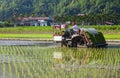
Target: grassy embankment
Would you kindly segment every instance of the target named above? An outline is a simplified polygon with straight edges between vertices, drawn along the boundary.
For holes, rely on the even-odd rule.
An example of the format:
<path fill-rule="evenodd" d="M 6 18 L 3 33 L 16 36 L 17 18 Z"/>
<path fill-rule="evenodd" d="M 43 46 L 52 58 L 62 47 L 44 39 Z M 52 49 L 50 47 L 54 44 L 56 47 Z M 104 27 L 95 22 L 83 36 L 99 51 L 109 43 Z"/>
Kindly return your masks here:
<path fill-rule="evenodd" d="M 25 26 L 21 27 L 16 27 L 4 28 L 0 28 L 0 38 L 19 38 L 26 39 L 24 38 L 37 39 L 52 39 L 53 37 L 53 33 L 52 35 L 53 31 L 53 27 L 47 26 L 49 27 L 37 27 L 29 26 L 31 27 Z M 120 31 L 120 25 L 115 25 L 117 26 L 84 26 L 87 27 L 92 28 L 90 27 L 95 28 L 103 33 L 105 38 L 110 40 L 111 39 L 117 39 L 118 40 L 119 39 L 120 41 L 120 34 L 119 36 L 120 32 L 119 29 Z"/>
<path fill-rule="evenodd" d="M 25 26 L 21 27 L 16 27 L 4 28 L 0 28 L 0 38 L 2 39 L 9 38 L 13 38 L 26 39 L 24 38 L 30 39 L 28 38 L 33 39 L 51 39 L 52 37 L 53 30 L 52 32 L 52 30 L 53 28 L 49 26 L 50 27 L 37 27 L 29 26 L 31 27 Z"/>

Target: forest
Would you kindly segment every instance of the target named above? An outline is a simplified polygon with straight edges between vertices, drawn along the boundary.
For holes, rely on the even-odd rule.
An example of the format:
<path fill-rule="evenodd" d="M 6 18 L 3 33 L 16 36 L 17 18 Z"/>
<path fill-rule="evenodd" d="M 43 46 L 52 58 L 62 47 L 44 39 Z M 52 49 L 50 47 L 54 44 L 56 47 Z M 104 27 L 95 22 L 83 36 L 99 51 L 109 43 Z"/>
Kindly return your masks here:
<path fill-rule="evenodd" d="M 120 0 L 0 0 L 0 20 L 12 19 L 12 18 L 20 16 L 26 17 L 31 16 L 52 16 L 50 17 L 57 16 L 73 16 L 79 14 L 84 14 L 88 15 L 93 14 L 100 14 L 104 15 L 102 14 L 115 15 L 119 15 L 120 13 Z"/>

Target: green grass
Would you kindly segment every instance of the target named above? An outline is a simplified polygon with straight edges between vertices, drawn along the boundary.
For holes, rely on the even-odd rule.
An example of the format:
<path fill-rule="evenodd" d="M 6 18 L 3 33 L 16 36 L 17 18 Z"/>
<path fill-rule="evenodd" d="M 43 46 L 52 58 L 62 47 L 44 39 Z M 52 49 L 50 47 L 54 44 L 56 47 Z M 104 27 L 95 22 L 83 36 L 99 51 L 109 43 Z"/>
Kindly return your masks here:
<path fill-rule="evenodd" d="M 12 34 L 28 34 L 31 33 L 29 34 L 35 33 L 33 34 L 47 33 L 51 32 L 52 34 L 53 30 L 53 27 L 49 26 L 36 26 L 38 27 L 30 26 L 22 26 L 20 27 L 10 27 L 0 28 L 0 33 L 7 34 L 11 33 Z"/>
<path fill-rule="evenodd" d="M 13 31 L 25 30 L 23 31 L 28 30 L 42 30 L 51 31 L 52 29 L 52 27 L 50 26 L 35 26 L 37 27 L 33 26 L 19 26 L 15 27 L 8 27 L 0 28 L 1 31 L 10 31 L 15 30 Z"/>
<path fill-rule="evenodd" d="M 52 38 L 54 36 L 51 34 L 0 34 L 0 38 Z"/>
<path fill-rule="evenodd" d="M 119 39 L 120 41 L 120 35 L 118 34 L 104 34 L 105 39 Z"/>

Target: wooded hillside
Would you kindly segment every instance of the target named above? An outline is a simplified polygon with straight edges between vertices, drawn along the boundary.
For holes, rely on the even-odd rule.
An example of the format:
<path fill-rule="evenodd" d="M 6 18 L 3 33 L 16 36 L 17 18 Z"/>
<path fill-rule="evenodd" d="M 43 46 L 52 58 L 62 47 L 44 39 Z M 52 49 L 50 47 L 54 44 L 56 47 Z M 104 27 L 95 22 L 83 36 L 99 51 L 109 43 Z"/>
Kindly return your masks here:
<path fill-rule="evenodd" d="M 67 15 L 84 14 L 120 14 L 120 0 L 0 0 L 0 19 L 13 18 L 11 17 L 20 16 L 50 16 L 63 15 Z"/>

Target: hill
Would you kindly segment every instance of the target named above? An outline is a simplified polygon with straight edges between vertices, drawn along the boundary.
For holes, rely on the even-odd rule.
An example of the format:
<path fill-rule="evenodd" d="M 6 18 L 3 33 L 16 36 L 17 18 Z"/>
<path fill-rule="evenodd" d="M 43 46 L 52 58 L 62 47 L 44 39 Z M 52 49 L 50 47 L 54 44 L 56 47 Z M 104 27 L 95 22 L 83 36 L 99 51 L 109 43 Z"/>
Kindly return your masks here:
<path fill-rule="evenodd" d="M 16 16 L 50 16 L 63 15 L 67 15 L 84 14 L 120 14 L 120 0 L 0 0 L 0 19 L 12 18 Z"/>

